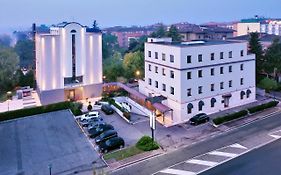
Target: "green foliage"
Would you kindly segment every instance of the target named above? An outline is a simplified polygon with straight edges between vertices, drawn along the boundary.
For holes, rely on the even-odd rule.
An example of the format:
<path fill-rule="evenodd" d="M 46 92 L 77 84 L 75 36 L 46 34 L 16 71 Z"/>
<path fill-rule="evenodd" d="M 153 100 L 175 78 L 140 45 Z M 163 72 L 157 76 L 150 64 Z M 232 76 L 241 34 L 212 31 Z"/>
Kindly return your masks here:
<path fill-rule="evenodd" d="M 177 42 L 181 41 L 182 37 L 178 31 L 179 30 L 175 27 L 177 26 L 172 25 L 168 31 L 166 35 L 167 37 L 171 37 L 173 39 L 171 40 Z"/>
<path fill-rule="evenodd" d="M 106 78 L 105 80 L 110 82 L 114 82 L 117 81 L 117 78 L 123 76 L 124 73 L 123 64 L 122 62 L 120 53 L 115 53 L 113 57 L 114 58 L 109 58 L 104 60 L 103 65 L 103 73 Z"/>
<path fill-rule="evenodd" d="M 7 47 L 10 47 L 11 45 L 12 40 L 10 36 L 6 34 L 2 34 L 1 36 L 0 34 L 0 45 Z"/>
<path fill-rule="evenodd" d="M 21 67 L 32 67 L 33 63 L 34 55 L 33 49 L 34 51 L 34 43 L 33 41 L 28 39 L 23 39 L 25 40 L 20 40 L 16 43 L 15 48 L 14 48 L 16 52 L 19 56 L 20 60 L 20 63 Z"/>
<path fill-rule="evenodd" d="M 123 116 L 129 120 L 130 121 L 131 120 L 131 116 L 129 112 L 124 108 L 120 106 L 116 103 L 114 99 L 111 98 L 106 101 L 110 102 L 108 103 L 114 106 L 122 112 L 123 112 Z"/>
<path fill-rule="evenodd" d="M 272 90 L 276 90 L 278 87 L 278 83 L 274 80 L 270 79 L 266 77 L 267 78 L 265 78 L 260 81 L 258 87 L 259 85 L 259 87 L 264 89 L 268 92 Z"/>
<path fill-rule="evenodd" d="M 244 110 L 237 112 L 232 114 L 220 117 L 218 117 L 214 119 L 213 118 L 213 122 L 217 125 L 230 121 L 236 119 L 240 118 L 247 115 L 248 113 L 248 111 Z"/>
<path fill-rule="evenodd" d="M 147 40 L 147 36 L 142 36 L 138 39 L 131 39 L 130 38 L 129 45 L 127 52 L 138 52 L 136 51 L 144 52 L 144 44 Z"/>
<path fill-rule="evenodd" d="M 149 36 L 159 38 L 167 36 L 166 35 L 166 31 L 164 25 L 160 25 L 155 32 L 154 32 Z"/>
<path fill-rule="evenodd" d="M 141 150 L 145 151 L 149 151 L 154 150 L 159 148 L 159 145 L 154 141 L 153 141 L 151 137 L 147 136 L 143 136 L 136 144 L 136 147 Z"/>
<path fill-rule="evenodd" d="M 139 79 L 144 77 L 144 54 L 142 52 L 138 51 L 138 52 L 131 53 L 127 53 L 124 57 L 123 64 L 124 71 L 126 78 L 130 79 L 131 78 L 135 78 Z M 138 76 L 136 73 L 138 70 L 140 74 Z"/>
<path fill-rule="evenodd" d="M 103 34 L 102 39 L 102 45 L 103 59 L 106 59 L 112 57 L 115 52 L 119 49 L 119 45 L 117 39 L 117 37 L 116 36 L 109 33 L 105 33 L 107 34 Z"/>
<path fill-rule="evenodd" d="M 261 111 L 265 109 L 266 109 L 277 106 L 277 104 L 280 102 L 276 101 L 273 101 L 260 105 L 254 107 L 248 108 L 248 110 L 251 114 L 256 112 Z"/>
<path fill-rule="evenodd" d="M 33 70 L 28 71 L 25 76 L 22 71 L 19 68 L 16 73 L 16 74 L 18 78 L 18 86 L 25 87 L 23 86 L 28 86 L 33 87 L 34 85 L 34 74 Z"/>
<path fill-rule="evenodd" d="M 279 39 L 280 38 L 275 38 L 272 43 L 266 51 L 265 56 L 265 60 L 264 71 L 268 73 L 280 73 L 281 71 L 281 43 Z M 275 74 L 274 76 L 276 76 Z"/>

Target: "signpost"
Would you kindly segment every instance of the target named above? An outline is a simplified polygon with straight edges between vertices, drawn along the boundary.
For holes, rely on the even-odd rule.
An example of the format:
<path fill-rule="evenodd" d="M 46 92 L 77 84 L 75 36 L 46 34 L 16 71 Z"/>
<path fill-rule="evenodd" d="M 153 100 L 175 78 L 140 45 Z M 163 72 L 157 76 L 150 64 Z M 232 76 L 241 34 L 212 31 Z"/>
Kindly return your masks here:
<path fill-rule="evenodd" d="M 152 139 L 154 142 L 154 133 L 156 123 L 155 125 L 156 122 L 155 119 L 156 119 L 155 116 L 155 112 L 152 112 L 150 115 L 150 126 L 152 133 Z"/>

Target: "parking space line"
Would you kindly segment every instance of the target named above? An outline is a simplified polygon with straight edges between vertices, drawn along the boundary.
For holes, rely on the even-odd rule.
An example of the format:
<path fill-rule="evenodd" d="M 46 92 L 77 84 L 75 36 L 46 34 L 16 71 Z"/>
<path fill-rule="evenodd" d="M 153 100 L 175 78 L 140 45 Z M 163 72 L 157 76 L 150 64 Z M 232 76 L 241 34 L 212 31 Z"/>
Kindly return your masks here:
<path fill-rule="evenodd" d="M 228 147 L 235 148 L 244 149 L 248 149 L 248 148 L 240 144 L 236 143 L 231 145 Z"/>
<path fill-rule="evenodd" d="M 200 160 L 196 159 L 192 159 L 185 162 L 187 163 L 196 164 L 210 166 L 214 166 L 218 164 L 218 162 L 208 161 Z"/>
<path fill-rule="evenodd" d="M 176 169 L 168 169 L 160 171 L 162 173 L 172 174 L 177 175 L 196 175 L 196 173 L 189 171 L 180 170 Z"/>
<path fill-rule="evenodd" d="M 270 134 L 268 135 L 276 139 L 277 139 L 281 138 L 281 136 L 272 134 Z"/>
<path fill-rule="evenodd" d="M 233 158 L 238 156 L 238 154 L 224 152 L 218 151 L 214 151 L 207 153 L 210 155 L 214 155 L 226 157 L 230 157 Z"/>

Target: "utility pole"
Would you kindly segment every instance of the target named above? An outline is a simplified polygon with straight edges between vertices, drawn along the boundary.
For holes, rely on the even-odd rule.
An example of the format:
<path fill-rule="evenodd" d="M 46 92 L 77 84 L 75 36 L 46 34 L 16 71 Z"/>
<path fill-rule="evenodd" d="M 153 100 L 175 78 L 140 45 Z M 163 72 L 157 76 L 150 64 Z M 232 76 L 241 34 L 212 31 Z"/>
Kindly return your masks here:
<path fill-rule="evenodd" d="M 154 137 L 155 123 L 156 123 L 155 118 L 156 120 L 155 116 L 155 112 L 153 111 L 150 115 L 150 126 L 152 134 L 152 139 L 154 142 Z"/>

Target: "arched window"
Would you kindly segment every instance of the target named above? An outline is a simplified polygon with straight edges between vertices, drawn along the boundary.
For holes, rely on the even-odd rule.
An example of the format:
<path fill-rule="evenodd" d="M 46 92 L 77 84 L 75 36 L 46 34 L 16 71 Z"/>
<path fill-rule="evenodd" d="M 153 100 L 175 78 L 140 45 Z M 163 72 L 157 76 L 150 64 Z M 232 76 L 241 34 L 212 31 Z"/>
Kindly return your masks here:
<path fill-rule="evenodd" d="M 187 106 L 187 112 L 188 114 L 192 113 L 193 104 L 191 103 L 190 102 Z"/>
<path fill-rule="evenodd" d="M 71 30 L 71 33 L 76 33 L 76 30 Z"/>
<path fill-rule="evenodd" d="M 249 88 L 246 92 L 246 97 L 249 98 L 251 93 L 251 90 Z"/>
<path fill-rule="evenodd" d="M 216 100 L 217 99 L 213 98 L 211 100 L 211 107 L 214 107 L 216 102 Z"/>
<path fill-rule="evenodd" d="M 199 111 L 202 111 L 203 105 L 204 107 L 204 102 L 203 101 L 199 101 L 198 103 L 198 107 Z"/>
<path fill-rule="evenodd" d="M 242 91 L 240 93 L 240 99 L 242 100 L 244 97 L 245 93 L 246 92 Z"/>

